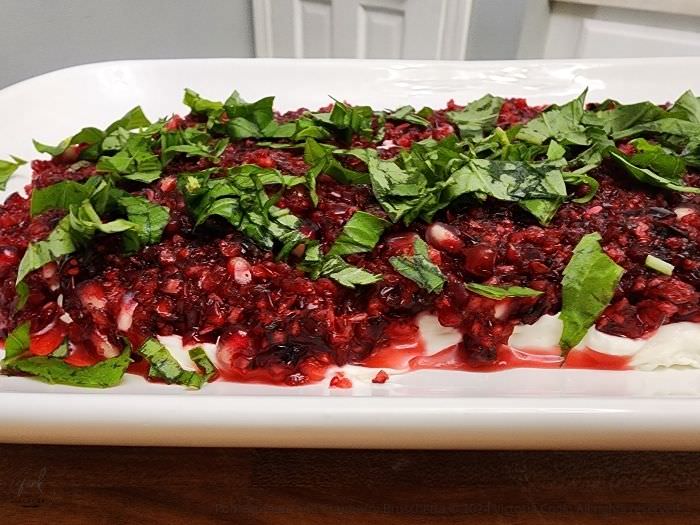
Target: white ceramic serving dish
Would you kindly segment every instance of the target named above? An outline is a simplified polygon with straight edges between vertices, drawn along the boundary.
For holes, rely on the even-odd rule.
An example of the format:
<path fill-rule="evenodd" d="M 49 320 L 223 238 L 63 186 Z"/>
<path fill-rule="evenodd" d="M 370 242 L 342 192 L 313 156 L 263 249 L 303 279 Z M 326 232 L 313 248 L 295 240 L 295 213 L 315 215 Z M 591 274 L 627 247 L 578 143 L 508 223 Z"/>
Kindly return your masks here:
<path fill-rule="evenodd" d="M 659 372 L 519 369 L 496 373 L 424 371 L 394 376 L 385 386 L 356 381 L 352 390 L 329 389 L 327 383 L 295 388 L 216 382 L 195 393 L 177 386 L 151 385 L 132 375 L 119 387 L 103 391 L 46 385 L 31 379 L 0 377 L 0 442 L 222 446 L 458 448 L 700 449 L 700 370 L 670 370 Z M 53 144 L 85 125 L 104 126 L 138 103 L 153 118 L 187 109 L 180 103 L 185 86 L 212 98 L 224 98 L 235 88 L 247 99 L 276 94 L 276 108 L 318 107 L 329 103 L 327 95 L 377 107 L 396 107 L 404 104 L 441 106 L 451 98 L 463 103 L 487 93 L 528 98 L 531 103 L 563 102 L 589 87 L 589 101 L 606 99 L 669 101 L 690 87 L 700 92 L 700 58 L 483 62 L 455 62 L 211 59 L 109 62 L 70 68 L 31 79 L 0 91 L 0 159 L 12 154 L 29 159 L 36 157 L 30 139 Z M 28 181 L 29 169 L 26 165 L 9 183 L 8 192 L 20 189 Z"/>

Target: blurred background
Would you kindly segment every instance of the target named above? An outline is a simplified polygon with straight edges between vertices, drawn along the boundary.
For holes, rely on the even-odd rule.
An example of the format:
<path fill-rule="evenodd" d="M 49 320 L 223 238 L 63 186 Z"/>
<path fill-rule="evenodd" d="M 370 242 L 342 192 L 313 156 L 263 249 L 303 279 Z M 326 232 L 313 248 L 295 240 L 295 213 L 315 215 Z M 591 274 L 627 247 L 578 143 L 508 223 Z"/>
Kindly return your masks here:
<path fill-rule="evenodd" d="M 98 61 L 134 58 L 240 57 L 333 57 L 478 60 L 491 59 L 700 55 L 700 0 L 118 0 L 0 0 L 0 88 L 30 77 L 67 66 Z"/>

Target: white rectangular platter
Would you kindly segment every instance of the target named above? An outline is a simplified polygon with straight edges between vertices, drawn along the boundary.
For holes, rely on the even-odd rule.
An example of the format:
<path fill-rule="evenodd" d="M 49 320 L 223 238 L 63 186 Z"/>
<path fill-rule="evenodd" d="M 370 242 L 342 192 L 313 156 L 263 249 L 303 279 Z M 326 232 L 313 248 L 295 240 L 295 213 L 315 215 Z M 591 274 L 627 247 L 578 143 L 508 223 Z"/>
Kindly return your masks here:
<path fill-rule="evenodd" d="M 351 390 L 329 389 L 326 383 L 294 388 L 216 382 L 195 393 L 176 386 L 150 384 L 140 377 L 128 376 L 122 386 L 104 391 L 45 385 L 32 379 L 0 377 L 0 441 L 44 443 L 213 446 L 444 448 L 700 449 L 700 370 L 667 370 L 658 372 L 518 369 L 494 373 L 423 371 L 393 376 L 385 386 L 357 380 Z M 627 102 L 650 99 L 659 103 L 672 100 L 688 88 L 700 91 L 700 58 L 568 61 L 452 62 L 219 59 L 108 62 L 66 69 L 31 79 L 0 91 L 0 159 L 12 154 L 28 159 L 35 158 L 31 138 L 54 144 L 85 125 L 104 126 L 139 103 L 151 119 L 187 110 L 181 102 L 184 87 L 190 87 L 208 98 L 225 98 L 235 88 L 248 100 L 275 94 L 277 109 L 315 108 L 328 104 L 329 96 L 379 108 L 406 105 L 443 107 L 451 97 L 462 104 L 488 93 L 526 98 L 533 104 L 568 101 L 588 86 L 588 100 L 616 99 Z M 30 177 L 28 165 L 12 178 L 5 195 L 21 189 Z"/>

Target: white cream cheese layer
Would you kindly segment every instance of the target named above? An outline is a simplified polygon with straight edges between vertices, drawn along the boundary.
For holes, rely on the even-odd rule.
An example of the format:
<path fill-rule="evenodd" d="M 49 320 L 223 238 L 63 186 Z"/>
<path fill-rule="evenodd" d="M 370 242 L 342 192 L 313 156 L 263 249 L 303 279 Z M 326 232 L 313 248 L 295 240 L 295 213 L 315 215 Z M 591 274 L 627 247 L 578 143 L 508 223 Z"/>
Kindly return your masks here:
<path fill-rule="evenodd" d="M 644 346 L 636 353 L 631 362 L 632 366 L 641 370 L 651 370 L 661 367 L 684 366 L 700 368 L 700 323 L 681 322 L 662 326 L 653 336 L 646 341 Z"/>
<path fill-rule="evenodd" d="M 652 370 L 658 368 L 677 366 L 685 366 L 700 368 L 700 323 L 680 322 L 662 326 L 649 337 L 642 339 L 632 339 L 606 334 L 592 327 L 576 348 L 588 348 L 604 354 L 620 356 L 631 356 L 631 366 L 641 370 Z M 531 325 L 518 325 L 507 343 L 514 348 L 524 350 L 545 350 L 557 346 L 562 332 L 562 323 L 557 316 L 546 315 Z"/>
<path fill-rule="evenodd" d="M 576 348 L 588 348 L 604 354 L 631 357 L 631 366 L 636 369 L 645 370 L 678 366 L 700 368 L 700 323 L 683 322 L 664 325 L 647 339 L 632 339 L 606 334 L 592 327 Z M 557 316 L 545 315 L 532 324 L 516 326 L 508 341 L 509 346 L 519 350 L 544 351 L 557 347 L 562 331 L 562 323 Z M 434 315 L 421 315 L 418 319 L 418 325 L 425 344 L 425 355 L 432 355 L 461 341 L 461 335 L 456 329 L 441 326 Z M 197 370 L 183 346 L 181 337 L 176 336 L 159 337 L 159 339 L 171 352 L 173 356 L 185 370 Z M 369 380 L 375 375 L 376 370 L 357 366 L 348 366 L 343 368 L 349 376 L 356 379 Z M 212 344 L 201 345 L 213 363 L 217 366 L 216 346 Z M 387 369 L 391 374 L 400 371 Z"/>

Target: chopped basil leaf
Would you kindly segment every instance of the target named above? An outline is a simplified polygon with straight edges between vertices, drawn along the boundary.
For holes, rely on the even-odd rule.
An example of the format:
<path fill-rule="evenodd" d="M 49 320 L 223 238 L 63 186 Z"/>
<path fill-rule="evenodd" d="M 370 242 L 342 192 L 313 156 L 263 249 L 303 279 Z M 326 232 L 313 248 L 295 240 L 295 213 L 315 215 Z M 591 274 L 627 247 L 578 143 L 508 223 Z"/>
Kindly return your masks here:
<path fill-rule="evenodd" d="M 455 111 L 450 111 L 446 113 L 449 120 L 458 127 L 459 131 L 461 137 L 467 139 L 479 139 L 495 128 L 496 124 L 504 99 L 487 94 L 481 98 L 470 103 L 461 110 Z"/>
<path fill-rule="evenodd" d="M 35 149 L 41 153 L 47 153 L 55 157 L 62 154 L 72 145 L 88 144 L 88 148 L 82 151 L 80 155 L 80 159 L 94 160 L 98 158 L 103 140 L 109 135 L 121 128 L 125 130 L 130 130 L 144 128 L 150 125 L 150 121 L 146 118 L 141 108 L 138 106 L 128 112 L 121 118 L 108 126 L 105 131 L 92 127 L 84 128 L 76 134 L 65 139 L 56 146 L 50 146 L 34 141 Z"/>
<path fill-rule="evenodd" d="M 549 200 L 545 199 L 527 199 L 519 202 L 519 206 L 530 213 L 543 225 L 548 225 L 554 217 L 564 199 Z"/>
<path fill-rule="evenodd" d="M 648 123 L 663 117 L 666 113 L 662 108 L 650 102 L 643 102 L 627 105 L 623 105 L 613 102 L 616 106 L 611 109 L 606 109 L 598 111 L 587 112 L 583 115 L 582 122 L 585 125 L 598 127 L 603 129 L 606 134 L 613 134 L 637 125 Z M 606 107 L 610 103 L 604 103 L 600 105 Z"/>
<path fill-rule="evenodd" d="M 464 285 L 468 290 L 479 295 L 492 299 L 499 300 L 509 297 L 531 297 L 541 295 L 543 292 L 526 287 L 516 286 L 499 286 L 487 285 L 476 283 L 468 283 Z"/>
<path fill-rule="evenodd" d="M 562 285 L 562 309 L 560 317 L 563 323 L 563 331 L 559 345 L 565 353 L 581 341 L 589 329 L 611 301 L 624 270 L 605 254 L 599 243 L 601 236 L 596 232 L 584 236 L 574 249 L 572 258 L 564 269 Z"/>
<path fill-rule="evenodd" d="M 30 291 L 29 286 L 25 282 L 21 282 L 16 285 L 16 300 L 15 311 L 21 311 L 24 307 L 29 297 Z"/>
<path fill-rule="evenodd" d="M 84 183 L 80 183 L 72 180 L 64 180 L 47 187 L 34 189 L 31 194 L 30 215 L 35 216 L 51 209 L 58 210 L 67 210 L 72 205 L 78 205 L 95 194 L 97 190 L 101 189 L 104 182 L 98 177 L 92 177 Z"/>
<path fill-rule="evenodd" d="M 682 192 L 693 193 L 700 193 L 700 188 L 687 186 L 677 183 L 679 180 L 670 180 L 646 168 L 641 168 L 632 163 L 632 157 L 628 157 L 618 150 L 614 150 L 609 153 L 611 158 L 615 160 L 631 175 L 636 179 L 641 182 L 666 189 Z"/>
<path fill-rule="evenodd" d="M 145 115 L 141 107 L 140 106 L 136 106 L 129 111 L 122 117 L 108 126 L 105 131 L 105 135 L 109 135 L 114 131 L 120 128 L 130 130 L 144 128 L 150 125 L 151 123 Z"/>
<path fill-rule="evenodd" d="M 648 168 L 665 178 L 679 183 L 682 182 L 682 176 L 685 171 L 685 164 L 682 158 L 677 156 L 671 152 L 656 144 L 652 144 L 643 138 L 638 138 L 629 142 L 636 148 L 637 152 L 630 157 L 630 162 L 636 166 L 642 168 Z"/>
<path fill-rule="evenodd" d="M 211 380 L 218 372 L 216 368 L 205 352 L 201 347 L 195 347 L 197 348 L 190 349 L 188 353 L 190 358 L 200 370 L 202 372 L 204 381 L 207 382 Z"/>
<path fill-rule="evenodd" d="M 353 288 L 357 285 L 367 285 L 382 281 L 383 275 L 373 274 L 361 268 L 350 265 L 338 256 L 331 256 L 324 259 L 320 268 L 319 275 L 331 278 L 343 286 Z"/>
<path fill-rule="evenodd" d="M 211 128 L 218 120 L 224 110 L 223 104 L 221 102 L 208 100 L 203 98 L 197 93 L 190 89 L 185 89 L 185 93 L 183 101 L 184 104 L 191 108 L 192 112 L 196 114 L 205 114 L 208 118 L 207 128 Z"/>
<path fill-rule="evenodd" d="M 471 193 L 483 194 L 500 200 L 511 201 L 539 198 L 559 199 L 566 196 L 566 189 L 561 169 L 544 166 L 537 166 L 528 163 L 479 159 L 474 159 L 452 175 L 456 184 L 450 191 L 458 194 Z"/>
<path fill-rule="evenodd" d="M 99 144 L 104 139 L 104 135 L 103 131 L 93 127 L 84 128 L 75 135 L 72 136 L 65 139 L 55 146 L 46 145 L 34 140 L 32 141 L 37 152 L 50 154 L 54 157 L 61 155 L 67 150 L 69 146 L 85 143 L 91 145 Z"/>
<path fill-rule="evenodd" d="M 94 365 L 86 366 L 73 366 L 58 358 L 37 356 L 3 361 L 4 369 L 13 372 L 19 372 L 30 375 L 51 384 L 61 384 L 73 386 L 93 388 L 104 388 L 116 386 L 120 383 L 130 362 L 130 349 L 128 345 L 119 356 L 105 360 Z"/>
<path fill-rule="evenodd" d="M 308 273 L 313 280 L 318 279 L 320 277 L 327 277 L 334 280 L 343 286 L 353 288 L 357 285 L 368 285 L 381 281 L 384 277 L 381 275 L 373 274 L 363 269 L 351 265 L 345 261 L 338 255 L 322 255 L 318 241 L 307 242 L 303 262 L 298 268 Z"/>
<path fill-rule="evenodd" d="M 153 182 L 161 176 L 162 166 L 160 159 L 152 152 L 150 144 L 145 137 L 138 135 L 131 135 L 124 146 L 119 152 L 112 156 L 100 156 L 95 169 L 99 172 L 107 172 L 131 180 L 147 183 Z"/>
<path fill-rule="evenodd" d="M 615 148 L 615 143 L 609 138 L 607 133 L 601 128 L 590 126 L 585 129 L 586 136 L 591 146 L 582 152 L 577 156 L 571 160 L 571 164 L 585 171 L 589 171 L 602 163 L 603 158 L 611 148 Z"/>
<path fill-rule="evenodd" d="M 343 142 L 350 143 L 353 135 L 358 134 L 363 137 L 369 138 L 373 135 L 372 122 L 375 112 L 368 106 L 350 106 L 333 98 L 334 105 L 330 113 L 314 113 L 310 115 L 321 125 L 326 127 L 335 133 Z"/>
<path fill-rule="evenodd" d="M 645 265 L 650 268 L 662 274 L 667 275 L 672 275 L 674 269 L 674 265 L 654 256 L 649 254 L 645 260 Z"/>
<path fill-rule="evenodd" d="M 180 187 L 185 194 L 185 198 L 198 226 L 204 223 L 211 216 L 219 216 L 225 219 L 235 228 L 266 249 L 272 249 L 276 243 L 282 245 L 277 258 L 284 258 L 298 245 L 304 243 L 307 239 L 298 229 L 302 222 L 287 209 L 279 208 L 274 205 L 279 197 L 279 193 L 269 197 L 262 186 L 270 184 L 280 184 L 284 187 L 285 177 L 275 170 L 266 169 L 251 165 L 245 165 L 230 169 L 226 178 L 209 179 L 210 172 L 202 172 L 198 174 L 189 173 L 180 178 Z"/>
<path fill-rule="evenodd" d="M 683 137 L 700 136 L 700 123 L 680 119 L 671 117 L 667 117 L 661 119 L 637 125 L 621 131 L 611 134 L 613 139 L 620 139 L 638 135 L 644 133 L 652 133 L 673 135 Z"/>
<path fill-rule="evenodd" d="M 30 321 L 25 321 L 8 334 L 5 343 L 5 360 L 12 359 L 24 353 L 29 349 L 30 341 Z"/>
<path fill-rule="evenodd" d="M 90 201 L 84 201 L 80 206 L 71 205 L 69 214 L 66 216 L 69 220 L 70 232 L 75 242 L 81 246 L 85 246 L 90 239 L 98 232 L 107 234 L 120 233 L 129 230 L 136 229 L 136 225 L 124 219 L 117 219 L 107 222 L 102 222 Z"/>
<path fill-rule="evenodd" d="M 452 199 L 467 194 L 473 194 L 477 196 L 486 196 L 505 201 L 521 201 L 521 206 L 534 214 L 543 225 L 549 222 L 566 196 L 566 188 L 563 174 L 559 168 L 543 165 L 538 166 L 530 163 L 479 159 L 475 159 L 466 164 L 450 176 L 454 183 L 446 189 L 446 194 Z"/>
<path fill-rule="evenodd" d="M 378 242 L 384 230 L 391 225 L 389 222 L 372 214 L 361 211 L 356 211 L 347 223 L 327 254 L 331 256 L 337 255 L 339 256 L 357 253 L 370 252 Z"/>
<path fill-rule="evenodd" d="M 177 130 L 170 132 L 164 132 L 160 134 L 161 150 L 161 161 L 163 166 L 167 165 L 178 153 L 183 153 L 189 156 L 196 156 L 208 158 L 216 161 L 221 155 L 228 144 L 227 137 L 213 142 L 210 134 L 195 127 L 189 127 L 183 130 Z"/>
<path fill-rule="evenodd" d="M 173 383 L 183 385 L 191 388 L 198 389 L 206 382 L 204 376 L 192 371 L 184 370 L 178 362 L 171 354 L 167 348 L 156 339 L 149 339 L 139 348 L 138 352 L 151 364 L 151 370 L 153 375 L 162 379 L 168 384 Z"/>
<path fill-rule="evenodd" d="M 431 293 L 441 292 L 446 280 L 439 268 L 430 260 L 428 249 L 428 245 L 421 238 L 417 238 L 414 242 L 414 253 L 410 256 L 396 256 L 389 258 L 389 262 L 396 271 L 405 277 L 413 281 L 417 284 Z"/>
<path fill-rule="evenodd" d="M 589 141 L 585 133 L 585 129 L 581 122 L 584 112 L 585 98 L 588 90 L 585 90 L 579 97 L 562 106 L 553 106 L 546 110 L 537 117 L 526 123 L 519 131 L 516 138 L 533 144 L 542 144 L 550 139 L 554 139 L 562 145 L 588 145 Z"/>
<path fill-rule="evenodd" d="M 688 90 L 680 96 L 678 100 L 673 105 L 670 110 L 670 113 L 677 115 L 687 121 L 700 124 L 700 98 L 696 97 L 692 91 Z"/>
<path fill-rule="evenodd" d="M 700 167 L 700 136 L 693 139 L 687 144 L 682 153 L 682 158 L 686 165 L 697 167 Z"/>
<path fill-rule="evenodd" d="M 263 136 L 259 127 L 254 123 L 241 117 L 237 117 L 227 122 L 226 127 L 228 133 L 231 138 L 235 140 L 240 140 L 240 139 Z"/>
<path fill-rule="evenodd" d="M 427 181 L 422 174 L 415 172 L 409 172 L 403 169 L 394 161 L 381 160 L 377 157 L 376 152 L 372 152 L 368 159 L 368 165 L 371 184 L 375 196 L 393 222 L 397 222 L 413 209 L 416 217 L 420 210 L 416 213 L 416 206 L 421 197 L 425 195 Z"/>
<path fill-rule="evenodd" d="M 125 243 L 127 246 L 127 251 L 135 251 L 142 246 L 160 242 L 162 234 L 170 218 L 169 209 L 165 207 L 152 202 L 144 197 L 138 196 L 133 196 L 125 192 L 120 192 L 116 202 L 124 209 L 129 222 L 135 225 L 132 231 L 125 233 Z"/>
<path fill-rule="evenodd" d="M 316 178 L 327 168 L 329 163 L 333 161 L 332 153 L 318 143 L 313 138 L 308 138 L 305 143 L 304 152 L 304 160 L 310 167 L 306 173 L 305 178 L 309 193 L 314 206 L 318 206 L 318 195 L 316 189 Z"/>
<path fill-rule="evenodd" d="M 599 187 L 599 182 L 594 178 L 585 174 L 585 170 L 583 173 L 578 170 L 573 172 L 563 172 L 564 179 L 565 183 L 573 185 L 581 185 L 585 184 L 589 187 L 589 191 L 584 196 L 571 199 L 573 202 L 582 203 L 586 203 L 593 199 Z"/>
<path fill-rule="evenodd" d="M 319 125 L 311 118 L 307 117 L 302 117 L 295 121 L 287 122 L 279 124 L 272 122 L 265 127 L 263 131 L 265 137 L 272 138 L 280 138 L 289 139 L 295 141 L 302 141 L 308 138 L 313 138 L 319 140 L 324 140 L 330 138 L 331 133 Z M 290 148 L 303 147 L 303 144 L 289 144 L 267 143 L 260 142 L 259 144 L 274 148 Z"/>
<path fill-rule="evenodd" d="M 15 172 L 20 166 L 26 164 L 24 160 L 11 155 L 12 161 L 0 160 L 0 191 L 4 191 L 6 187 L 7 183 L 9 179 Z"/>
<path fill-rule="evenodd" d="M 29 245 L 19 265 L 17 279 L 17 285 L 32 271 L 40 268 L 49 262 L 57 260 L 64 256 L 75 252 L 78 248 L 86 246 L 98 231 L 106 234 L 125 233 L 125 243 L 134 250 L 141 243 L 149 244 L 157 241 L 167 221 L 165 208 L 149 202 L 145 198 L 130 196 L 121 190 L 101 191 L 107 185 L 93 184 L 95 189 L 90 198 L 79 204 L 68 204 L 69 213 L 60 220 L 47 239 Z M 108 222 L 102 222 L 96 209 L 106 206 L 104 199 L 109 199 L 111 194 L 126 199 L 121 205 L 132 221 L 118 218 Z"/>
<path fill-rule="evenodd" d="M 546 154 L 548 160 L 558 160 L 564 158 L 566 153 L 566 149 L 557 142 L 555 140 L 551 140 L 548 147 Z"/>
<path fill-rule="evenodd" d="M 53 351 L 49 355 L 50 357 L 59 358 L 63 358 L 67 357 L 69 349 L 67 339 L 63 339 L 65 340 Z"/>
<path fill-rule="evenodd" d="M 412 106 L 408 105 L 399 108 L 392 112 L 388 112 L 385 119 L 402 121 L 421 126 L 426 127 L 430 126 L 430 121 L 421 114 L 428 114 L 428 115 L 432 114 L 432 110 L 425 108 L 420 112 L 416 112 Z"/>
<path fill-rule="evenodd" d="M 229 119 L 225 125 L 225 129 L 231 139 L 237 140 L 247 138 L 257 138 L 265 136 L 263 130 L 274 121 L 274 114 L 272 108 L 274 97 L 265 97 L 255 102 L 249 103 L 243 100 L 236 90 L 224 103 L 224 109 Z"/>
<path fill-rule="evenodd" d="M 19 284 L 31 272 L 42 267 L 49 262 L 56 260 L 75 251 L 76 247 L 71 236 L 70 218 L 67 216 L 61 220 L 50 234 L 47 239 L 39 242 L 30 243 L 19 265 L 16 283 Z"/>
<path fill-rule="evenodd" d="M 314 199 L 315 189 L 315 178 L 322 173 L 326 173 L 332 177 L 337 181 L 344 184 L 369 184 L 370 178 L 369 173 L 355 171 L 344 167 L 334 156 L 334 148 L 331 146 L 320 144 L 314 138 L 310 137 L 306 139 L 304 147 L 304 160 L 311 167 L 306 176 L 307 184 L 312 192 L 312 199 Z M 348 151 L 337 152 L 357 156 L 364 161 L 366 157 L 360 156 L 364 154 L 365 150 L 352 150 Z"/>

